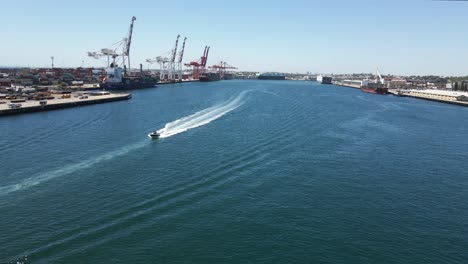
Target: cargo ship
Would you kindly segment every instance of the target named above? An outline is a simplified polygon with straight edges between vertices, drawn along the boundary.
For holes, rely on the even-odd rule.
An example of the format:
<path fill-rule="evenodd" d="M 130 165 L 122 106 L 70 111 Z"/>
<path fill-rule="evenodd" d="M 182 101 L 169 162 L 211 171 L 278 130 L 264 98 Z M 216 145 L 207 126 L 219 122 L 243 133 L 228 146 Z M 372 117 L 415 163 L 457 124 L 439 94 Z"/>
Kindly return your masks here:
<path fill-rule="evenodd" d="M 107 90 L 126 90 L 147 88 L 151 88 L 156 86 L 157 82 L 156 78 L 141 76 L 124 76 L 123 69 L 119 67 L 114 67 L 112 63 L 111 66 L 105 70 L 106 74 L 106 77 L 104 77 L 103 81 L 100 85 L 100 88 Z"/>
<path fill-rule="evenodd" d="M 225 73 L 223 77 L 223 80 L 230 80 L 234 79 L 234 74 L 230 73 Z"/>
<path fill-rule="evenodd" d="M 317 78 L 317 82 L 321 84 L 332 84 L 332 77 L 325 76 L 321 75 L 318 75 Z"/>
<path fill-rule="evenodd" d="M 360 88 L 362 92 L 377 94 L 388 94 L 388 88 L 382 87 L 378 87 L 382 85 L 377 84 L 376 86 L 375 83 L 369 83 L 367 86 L 363 86 Z"/>
<path fill-rule="evenodd" d="M 378 94 L 382 94 L 383 95 L 388 94 L 388 89 L 389 88 L 385 87 L 385 82 L 383 78 L 381 76 L 379 71 L 379 76 L 380 80 L 379 81 L 375 81 L 367 79 L 362 81 L 361 90 L 362 91 L 368 93 Z"/>
<path fill-rule="evenodd" d="M 208 72 L 199 76 L 199 81 L 202 82 L 218 81 L 220 80 L 219 75 L 220 74 L 212 72 Z"/>
<path fill-rule="evenodd" d="M 285 80 L 286 78 L 287 77 L 283 74 L 279 73 L 260 73 L 262 74 L 257 74 L 257 79 L 262 80 Z"/>

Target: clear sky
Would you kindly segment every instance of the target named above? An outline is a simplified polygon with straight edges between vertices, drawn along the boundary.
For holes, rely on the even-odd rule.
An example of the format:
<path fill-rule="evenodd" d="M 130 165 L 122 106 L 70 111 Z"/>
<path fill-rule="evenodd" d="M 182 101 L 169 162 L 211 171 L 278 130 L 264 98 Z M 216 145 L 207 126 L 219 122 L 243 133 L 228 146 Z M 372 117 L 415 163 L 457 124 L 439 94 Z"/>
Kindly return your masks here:
<path fill-rule="evenodd" d="M 276 0 L 186 1 L 172 0 L 132 1 L 106 0 L 92 1 L 24 0 L 20 1 L 2 1 L 0 21 L 2 26 L 2 36 L 0 44 L 0 65 L 41 67 L 50 66 L 50 56 L 55 56 L 55 66 L 60 67 L 91 66 L 104 66 L 106 62 L 87 57 L 86 52 L 108 47 L 126 36 L 132 15 L 136 17 L 132 47 L 132 67 L 144 62 L 144 68 L 149 67 L 144 59 L 168 53 L 173 47 L 177 34 L 188 37 L 184 61 L 196 60 L 201 56 L 205 45 L 211 46 L 208 64 L 214 64 L 222 60 L 236 66 L 241 70 L 264 71 L 333 73 L 350 73 L 373 72 L 377 65 L 383 73 L 406 74 L 468 75 L 468 2 L 458 1 L 394 0 L 339 0 L 323 1 Z"/>

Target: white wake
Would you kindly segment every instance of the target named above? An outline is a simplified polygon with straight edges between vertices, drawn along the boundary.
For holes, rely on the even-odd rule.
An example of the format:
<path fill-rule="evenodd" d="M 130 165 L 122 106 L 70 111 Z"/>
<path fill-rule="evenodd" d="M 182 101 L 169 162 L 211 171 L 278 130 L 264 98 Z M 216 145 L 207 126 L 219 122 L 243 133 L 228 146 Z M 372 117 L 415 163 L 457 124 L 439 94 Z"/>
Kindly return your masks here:
<path fill-rule="evenodd" d="M 236 97 L 218 105 L 204 109 L 191 115 L 187 116 L 166 124 L 165 127 L 157 131 L 160 135 L 160 138 L 166 138 L 186 131 L 195 128 L 205 125 L 211 122 L 236 109 L 244 103 L 244 97 L 250 90 L 248 91 L 243 91 Z"/>
<path fill-rule="evenodd" d="M 10 185 L 0 186 L 0 196 L 6 195 L 17 191 L 24 190 L 56 178 L 62 177 L 93 166 L 102 162 L 107 161 L 144 147 L 149 142 L 146 140 L 130 145 L 126 146 L 120 149 L 106 153 L 102 155 L 85 160 L 74 164 L 66 165 L 61 168 L 42 173 L 37 174 L 25 179 L 19 181 Z M 166 124 L 164 128 L 158 131 L 161 135 L 161 138 L 169 137 L 173 135 L 181 133 L 190 129 L 202 126 L 211 122 L 221 117 L 227 113 L 234 110 L 243 104 L 245 95 L 250 91 L 243 91 L 238 96 L 223 103 L 203 110 L 191 115 Z"/>
<path fill-rule="evenodd" d="M 109 152 L 100 156 L 88 159 L 78 163 L 69 165 L 65 165 L 64 167 L 47 172 L 35 175 L 31 177 L 22 180 L 14 184 L 9 185 L 5 186 L 0 186 L 0 196 L 9 194 L 17 191 L 24 190 L 42 183 L 53 179 L 71 174 L 77 171 L 89 168 L 99 163 L 113 159 L 117 157 L 122 156 L 130 152 L 138 149 L 143 147 L 147 144 L 146 140 L 134 144 L 126 146 L 120 149 L 115 151 Z"/>

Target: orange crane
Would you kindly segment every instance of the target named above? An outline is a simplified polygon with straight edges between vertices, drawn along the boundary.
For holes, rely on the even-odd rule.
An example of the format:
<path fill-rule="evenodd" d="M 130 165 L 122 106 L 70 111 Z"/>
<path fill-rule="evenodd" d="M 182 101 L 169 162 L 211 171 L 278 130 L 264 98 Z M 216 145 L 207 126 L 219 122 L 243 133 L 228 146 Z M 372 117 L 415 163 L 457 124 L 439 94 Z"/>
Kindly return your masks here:
<path fill-rule="evenodd" d="M 206 69 L 206 65 L 208 57 L 210 47 L 209 46 L 205 46 L 204 52 L 201 58 L 197 61 L 193 61 L 185 64 L 185 66 L 193 67 L 192 68 L 192 78 L 195 79 L 199 79 L 200 75 L 202 75 L 204 74 Z"/>
<path fill-rule="evenodd" d="M 220 81 L 221 80 L 225 79 L 226 71 L 228 69 L 237 69 L 239 68 L 230 65 L 225 62 L 221 61 L 218 65 L 214 65 L 209 67 L 211 69 L 212 69 L 216 70 L 219 76 Z"/>

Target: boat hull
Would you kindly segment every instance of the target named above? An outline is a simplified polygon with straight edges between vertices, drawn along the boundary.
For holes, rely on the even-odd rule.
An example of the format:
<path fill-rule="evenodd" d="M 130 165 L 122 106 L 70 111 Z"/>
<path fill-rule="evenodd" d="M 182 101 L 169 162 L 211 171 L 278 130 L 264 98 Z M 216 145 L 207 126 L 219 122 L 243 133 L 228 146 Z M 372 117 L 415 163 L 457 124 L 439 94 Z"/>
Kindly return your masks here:
<path fill-rule="evenodd" d="M 316 79 L 318 83 L 323 84 L 332 84 L 332 77 L 319 75 L 318 77 L 317 75 L 317 79 Z"/>
<path fill-rule="evenodd" d="M 205 76 L 201 76 L 199 79 L 200 82 L 208 82 L 215 81 L 219 81 L 219 79 L 213 79 Z"/>
<path fill-rule="evenodd" d="M 156 80 L 148 78 L 128 78 L 130 79 L 125 79 L 121 82 L 104 82 L 100 84 L 100 88 L 107 90 L 125 90 L 140 89 L 151 88 L 156 86 L 157 82 Z"/>
<path fill-rule="evenodd" d="M 218 74 L 212 73 L 208 73 L 208 74 L 200 76 L 199 79 L 200 82 L 204 82 L 219 81 L 220 79 Z"/>
<path fill-rule="evenodd" d="M 156 86 L 156 83 L 129 83 L 131 84 L 123 83 L 102 83 L 101 85 L 100 83 L 100 88 L 107 90 L 127 90 L 138 89 L 151 88 Z"/>
<path fill-rule="evenodd" d="M 384 95 L 388 93 L 388 89 L 386 88 L 377 88 L 365 87 L 361 87 L 361 91 L 368 93 L 376 94 L 380 94 Z"/>
<path fill-rule="evenodd" d="M 159 135 L 155 135 L 151 133 L 147 135 L 149 136 L 148 137 L 152 139 L 159 139 Z"/>
<path fill-rule="evenodd" d="M 257 76 L 258 81 L 259 80 L 285 80 L 286 78 L 286 76 L 285 75 L 277 74 L 261 74 Z"/>

